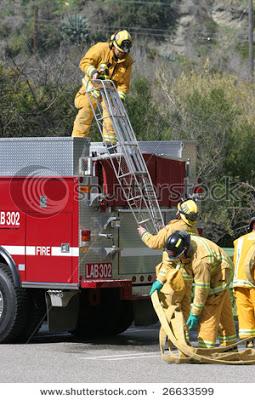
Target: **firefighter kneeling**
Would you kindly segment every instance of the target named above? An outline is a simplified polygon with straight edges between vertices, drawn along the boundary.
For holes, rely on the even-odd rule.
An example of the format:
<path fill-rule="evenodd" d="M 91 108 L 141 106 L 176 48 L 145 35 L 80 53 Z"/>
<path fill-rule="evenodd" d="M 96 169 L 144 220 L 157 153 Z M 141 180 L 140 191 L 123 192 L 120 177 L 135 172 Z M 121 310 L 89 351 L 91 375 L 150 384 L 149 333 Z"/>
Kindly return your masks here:
<path fill-rule="evenodd" d="M 198 343 L 200 347 L 210 348 L 215 346 L 219 331 L 220 335 L 219 338 L 222 345 L 227 346 L 236 342 L 236 335 L 232 311 L 230 295 L 228 288 L 232 278 L 232 262 L 222 249 L 210 240 L 197 236 L 190 236 L 187 232 L 177 231 L 169 236 L 166 243 L 166 252 L 168 256 L 169 262 L 173 263 L 179 269 L 183 268 L 194 282 L 194 298 L 190 313 L 187 319 L 187 325 L 190 330 L 198 329 Z M 152 285 L 150 295 L 156 290 L 164 293 L 163 282 L 158 279 Z M 180 291 L 180 297 L 176 300 L 181 303 L 186 291 Z"/>

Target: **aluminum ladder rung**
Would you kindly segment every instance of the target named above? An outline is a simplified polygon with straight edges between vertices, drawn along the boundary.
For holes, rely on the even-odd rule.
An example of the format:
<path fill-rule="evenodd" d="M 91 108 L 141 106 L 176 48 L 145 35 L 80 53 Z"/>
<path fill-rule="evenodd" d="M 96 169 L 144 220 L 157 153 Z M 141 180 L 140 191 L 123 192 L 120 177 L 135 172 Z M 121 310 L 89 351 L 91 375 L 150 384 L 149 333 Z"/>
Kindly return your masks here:
<path fill-rule="evenodd" d="M 143 198 L 140 194 L 139 196 L 136 196 L 131 198 L 127 198 L 127 201 L 130 202 L 134 200 L 140 199 L 144 199 Z"/>
<path fill-rule="evenodd" d="M 120 175 L 118 175 L 118 178 L 122 178 L 129 175 L 138 176 L 144 175 L 147 173 L 144 171 L 137 171 L 134 173 L 133 173 L 129 171 L 130 172 Z"/>
<path fill-rule="evenodd" d="M 141 175 L 147 175 L 147 172 L 145 171 L 135 171 L 134 174 L 138 176 Z"/>
<path fill-rule="evenodd" d="M 117 141 L 118 145 L 118 154 L 110 154 L 110 149 L 106 149 L 107 156 L 100 159 L 109 158 L 118 181 L 123 191 L 123 193 L 136 221 L 138 211 L 142 220 L 139 224 L 145 224 L 154 229 L 152 233 L 156 233 L 164 224 L 163 218 L 149 173 L 134 132 L 124 106 L 116 90 L 114 83 L 109 80 L 96 80 L 92 82 L 96 84 L 103 100 L 107 111 L 106 115 L 110 117 Z M 97 123 L 100 132 L 103 138 L 103 132 L 104 116 L 99 100 L 96 110 L 90 99 L 91 107 Z M 145 185 L 147 189 L 142 189 Z M 127 191 L 125 186 L 128 186 Z"/>
<path fill-rule="evenodd" d="M 121 178 L 132 175 L 132 173 L 130 172 L 120 175 L 117 175 L 117 178 Z"/>
<path fill-rule="evenodd" d="M 130 146 L 134 146 L 138 147 L 139 146 L 137 142 L 130 141 L 132 142 L 128 141 L 123 142 L 124 145 Z"/>
<path fill-rule="evenodd" d="M 138 224 L 142 224 L 141 225 L 147 222 L 151 221 L 151 218 L 146 219 L 138 222 L 140 223 Z"/>
<path fill-rule="evenodd" d="M 97 161 L 107 159 L 111 159 L 120 157 L 123 155 L 120 153 L 114 153 L 112 154 L 106 153 L 99 156 L 93 157 L 92 158 L 93 161 Z"/>

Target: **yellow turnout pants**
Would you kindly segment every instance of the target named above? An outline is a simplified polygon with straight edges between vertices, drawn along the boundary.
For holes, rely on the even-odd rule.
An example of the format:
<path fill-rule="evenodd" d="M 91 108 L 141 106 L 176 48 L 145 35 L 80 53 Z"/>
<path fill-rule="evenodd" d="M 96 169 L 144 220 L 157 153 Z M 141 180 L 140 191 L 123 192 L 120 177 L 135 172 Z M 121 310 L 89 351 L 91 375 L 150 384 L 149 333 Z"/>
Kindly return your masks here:
<path fill-rule="evenodd" d="M 164 285 L 159 294 L 160 300 L 162 302 L 162 306 L 165 310 L 171 305 L 178 304 L 183 312 L 185 320 L 189 317 L 191 298 L 192 282 L 185 281 L 181 272 L 181 271 L 169 266 L 164 263 L 161 263 L 156 266 L 156 276 L 158 280 L 164 279 Z"/>
<path fill-rule="evenodd" d="M 255 336 L 255 288 L 235 287 L 235 296 L 236 300 L 237 310 L 239 325 L 239 335 L 240 339 L 244 339 L 251 336 Z"/>
<path fill-rule="evenodd" d="M 110 116 L 105 105 L 104 101 L 96 98 L 86 93 L 85 89 L 81 88 L 76 95 L 74 103 L 78 111 L 74 122 L 72 134 L 73 137 L 85 137 L 89 136 L 90 129 L 94 116 L 92 106 L 96 109 L 99 100 L 101 104 L 103 112 L 103 142 L 111 144 L 115 144 L 117 140 L 116 139 L 115 133 L 112 125 L 112 121 Z"/>
<path fill-rule="evenodd" d="M 226 346 L 232 344 L 237 340 L 231 304 L 230 294 L 228 290 L 225 290 L 215 295 L 209 295 L 201 315 L 198 334 L 198 343 L 200 347 L 204 347 L 209 348 L 215 346 L 217 337 L 219 337 L 221 345 Z"/>
<path fill-rule="evenodd" d="M 169 268 L 166 277 L 166 281 L 164 285 L 159 294 L 159 299 L 164 310 L 167 316 L 168 314 L 168 309 L 173 305 L 177 305 L 179 309 L 183 314 L 185 322 L 186 321 L 190 312 L 191 294 L 192 282 L 186 281 L 184 279 L 181 272 L 173 268 Z M 164 263 L 160 263 L 156 268 L 157 276 L 159 275 L 161 269 L 165 269 Z M 187 327 L 185 327 L 185 332 L 186 338 L 189 342 L 189 333 Z"/>

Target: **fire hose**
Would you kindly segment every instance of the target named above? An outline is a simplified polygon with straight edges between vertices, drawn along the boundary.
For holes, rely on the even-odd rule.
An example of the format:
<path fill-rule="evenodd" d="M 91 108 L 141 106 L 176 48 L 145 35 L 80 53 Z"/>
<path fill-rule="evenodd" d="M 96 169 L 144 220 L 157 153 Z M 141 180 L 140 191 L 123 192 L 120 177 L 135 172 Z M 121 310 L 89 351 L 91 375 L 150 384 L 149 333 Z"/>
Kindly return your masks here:
<path fill-rule="evenodd" d="M 185 335 L 185 322 L 182 311 L 178 305 L 170 305 L 167 310 L 163 309 L 158 296 L 158 292 L 155 290 L 151 297 L 152 303 L 161 325 L 159 339 L 161 358 L 168 363 L 206 363 L 217 364 L 240 365 L 248 365 L 255 364 L 255 349 L 235 350 L 237 346 L 245 343 L 249 340 L 253 339 L 254 337 L 246 338 L 228 346 L 220 347 L 216 347 L 208 349 L 194 347 L 187 343 Z M 168 353 L 166 352 L 165 347 L 168 340 Z M 173 345 L 178 351 L 176 354 L 173 350 Z"/>

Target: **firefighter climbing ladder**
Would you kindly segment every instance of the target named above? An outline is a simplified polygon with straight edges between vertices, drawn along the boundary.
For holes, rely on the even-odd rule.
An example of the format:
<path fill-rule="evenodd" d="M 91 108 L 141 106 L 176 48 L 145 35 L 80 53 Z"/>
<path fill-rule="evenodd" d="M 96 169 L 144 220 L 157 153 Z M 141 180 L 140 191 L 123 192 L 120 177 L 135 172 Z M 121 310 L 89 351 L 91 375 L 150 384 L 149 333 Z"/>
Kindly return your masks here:
<path fill-rule="evenodd" d="M 117 144 L 111 145 L 106 147 L 106 154 L 101 157 L 110 159 L 116 176 L 125 198 L 129 206 L 138 225 L 144 226 L 152 233 L 157 233 L 164 225 L 163 218 L 149 173 L 127 113 L 113 82 L 109 80 L 100 80 L 98 79 L 93 81 L 94 87 L 100 91 L 101 99 L 106 106 L 107 112 L 104 116 L 99 100 L 96 108 L 93 107 L 90 96 L 90 103 L 100 132 L 103 138 L 103 126 L 105 118 L 111 118 L 113 127 L 117 140 Z"/>

